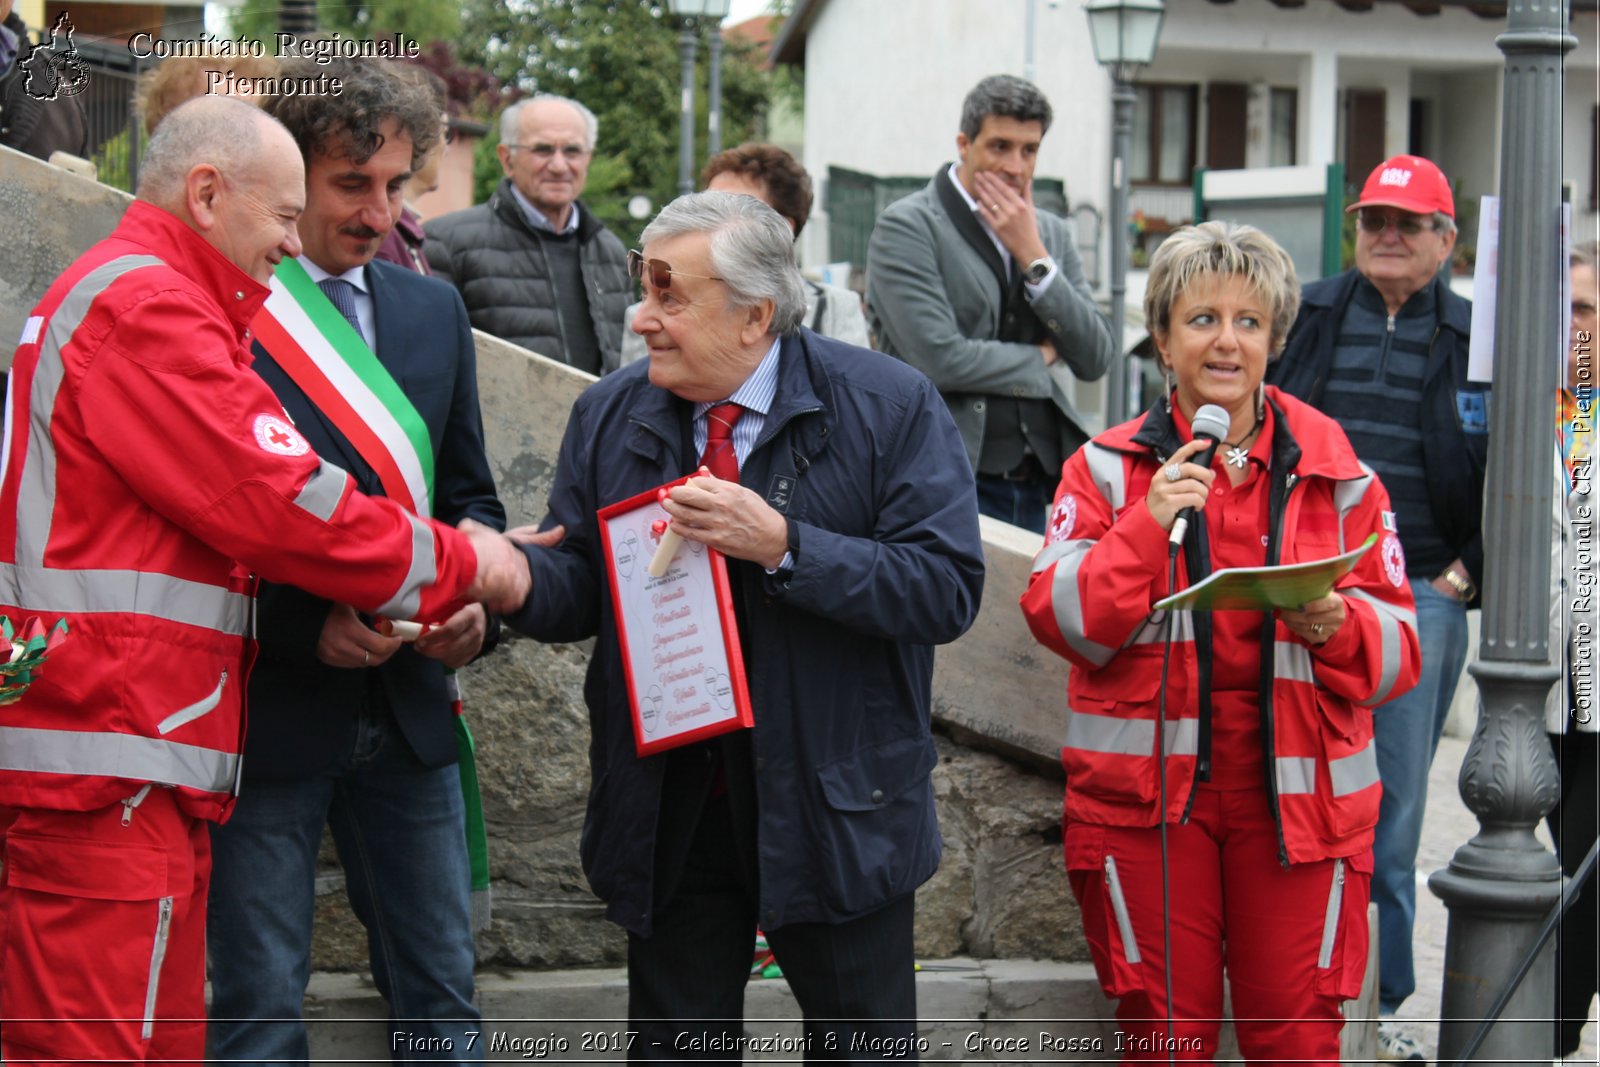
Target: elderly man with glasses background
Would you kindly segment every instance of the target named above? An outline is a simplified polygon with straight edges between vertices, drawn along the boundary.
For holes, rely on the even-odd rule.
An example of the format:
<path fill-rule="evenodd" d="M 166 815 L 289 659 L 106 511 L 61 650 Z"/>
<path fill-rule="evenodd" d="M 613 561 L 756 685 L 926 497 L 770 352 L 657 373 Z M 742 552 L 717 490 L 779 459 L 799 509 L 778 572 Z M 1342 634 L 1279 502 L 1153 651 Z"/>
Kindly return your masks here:
<path fill-rule="evenodd" d="M 1410 579 L 1423 655 L 1418 687 L 1377 709 L 1374 716 L 1383 797 L 1375 839 L 1372 897 L 1380 909 L 1380 1052 L 1388 1059 L 1421 1060 L 1421 1051 L 1391 1017 L 1415 988 L 1411 941 L 1415 906 L 1415 868 L 1430 766 L 1465 658 L 1467 645 L 1466 609 L 1477 604 L 1482 561 L 1481 521 L 1488 428 L 1488 386 L 1467 381 L 1471 303 L 1451 291 L 1440 272 L 1454 250 L 1456 231 L 1452 191 L 1444 174 L 1428 159 L 1404 154 L 1385 161 L 1370 174 L 1352 211 L 1358 212 L 1355 268 L 1304 287 L 1301 310 L 1268 381 L 1323 410 L 1343 426 L 1360 458 L 1375 470 L 1389 489 L 1404 557 L 1386 561 L 1395 577 Z"/>
<path fill-rule="evenodd" d="M 455 284 L 467 307 L 472 325 L 510 342 L 591 373 L 602 374 L 619 366 L 623 315 L 631 299 L 622 243 L 580 201 L 598 136 L 598 121 L 590 110 L 572 99 L 542 94 L 509 106 L 501 115 L 498 156 L 505 175 L 487 202 L 427 222 L 426 256 L 435 274 Z"/>

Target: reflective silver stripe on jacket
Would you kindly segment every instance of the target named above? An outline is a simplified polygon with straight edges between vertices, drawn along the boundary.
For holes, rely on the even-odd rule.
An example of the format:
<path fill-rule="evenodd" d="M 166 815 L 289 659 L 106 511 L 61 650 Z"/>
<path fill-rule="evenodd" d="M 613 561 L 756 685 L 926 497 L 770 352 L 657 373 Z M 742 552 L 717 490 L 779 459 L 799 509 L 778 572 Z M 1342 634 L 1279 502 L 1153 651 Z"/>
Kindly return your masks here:
<path fill-rule="evenodd" d="M 108 613 L 141 615 L 209 629 L 232 636 L 246 636 L 252 600 L 249 596 L 202 583 L 158 573 L 127 570 L 78 570 L 32 567 L 0 563 L 0 601 L 48 614 L 66 613 L 85 614 Z"/>
<path fill-rule="evenodd" d="M 1124 458 L 1122 454 L 1090 442 L 1082 450 L 1092 479 L 1114 514 L 1122 508 L 1126 500 L 1126 486 Z"/>
<path fill-rule="evenodd" d="M 1345 859 L 1335 858 L 1325 914 L 1323 933 L 1317 960 L 1317 968 L 1326 970 L 1331 964 L 1333 951 L 1340 923 L 1345 877 Z"/>
<path fill-rule="evenodd" d="M 1349 796 L 1379 782 L 1375 747 L 1370 740 L 1365 748 L 1352 755 L 1328 761 L 1332 795 L 1336 797 Z M 1316 759 L 1312 757 L 1278 757 L 1275 762 L 1277 788 L 1279 795 L 1307 795 L 1315 792 Z"/>
<path fill-rule="evenodd" d="M 1339 521 L 1337 525 L 1338 541 L 1338 551 L 1340 555 L 1349 550 L 1345 539 L 1344 520 L 1347 514 L 1360 503 L 1376 479 L 1376 475 L 1370 466 L 1363 462 L 1359 465 L 1364 472 L 1363 476 L 1353 479 L 1336 481 L 1333 486 L 1332 499 Z"/>
<path fill-rule="evenodd" d="M 434 584 L 438 577 L 435 556 L 435 535 L 430 524 L 414 515 L 407 515 L 412 528 L 412 544 L 410 566 L 401 586 L 391 599 L 379 608 L 378 613 L 392 618 L 411 619 L 420 611 L 422 591 Z"/>
<path fill-rule="evenodd" d="M 1314 757 L 1278 757 L 1275 762 L 1277 791 L 1279 795 L 1302 795 L 1315 793 L 1315 771 L 1316 761 Z"/>
<path fill-rule="evenodd" d="M 1335 797 L 1355 794 L 1380 782 L 1375 743 L 1369 740 L 1368 744 L 1361 750 L 1351 755 L 1330 761 L 1329 766 L 1332 792 Z"/>
<path fill-rule="evenodd" d="M 228 677 L 228 672 L 224 670 L 216 687 L 210 694 L 198 701 L 167 716 L 157 726 L 157 732 L 163 736 L 208 714 L 220 704 Z"/>
<path fill-rule="evenodd" d="M 241 757 L 232 753 L 176 742 L 123 734 L 14 727 L 0 727 L 0 770 L 85 776 L 106 776 L 192 788 L 208 792 L 230 793 Z"/>
<path fill-rule="evenodd" d="M 1069 647 L 1080 656 L 1097 666 L 1104 666 L 1117 650 L 1087 639 L 1078 582 L 1078 573 L 1084 557 L 1098 542 L 1082 539 L 1046 545 L 1037 556 L 1033 565 L 1034 573 L 1042 572 L 1052 564 L 1056 566 L 1051 583 L 1051 603 L 1058 628 Z"/>
<path fill-rule="evenodd" d="M 319 465 L 294 499 L 293 503 L 322 521 L 326 522 L 330 520 L 343 496 L 349 477 L 343 469 L 322 459 Z"/>
<path fill-rule="evenodd" d="M 1315 685 L 1312 659 L 1309 648 L 1303 644 L 1287 641 L 1276 641 L 1274 645 L 1274 678 L 1281 681 L 1291 681 Z"/>
<path fill-rule="evenodd" d="M 1141 963 L 1141 956 L 1132 926 L 1130 914 L 1114 856 L 1107 852 L 1104 861 L 1104 867 L 1106 875 L 1108 892 L 1115 920 L 1123 946 L 1124 959 L 1131 964 Z"/>
<path fill-rule="evenodd" d="M 1069 709 L 1064 747 L 1113 755 L 1153 756 L 1155 752 L 1155 721 L 1145 719 L 1130 719 L 1079 712 Z M 1197 751 L 1198 722 L 1190 717 L 1175 722 L 1167 721 L 1164 730 L 1165 752 L 1169 755 L 1194 755 Z"/>
<path fill-rule="evenodd" d="M 1142 644 L 1161 645 L 1166 638 L 1164 623 L 1167 612 L 1156 611 L 1152 613 L 1136 630 L 1124 647 Z M 1193 612 L 1185 610 L 1174 612 L 1172 641 L 1176 644 L 1193 643 L 1194 637 Z"/>
<path fill-rule="evenodd" d="M 1359 589 L 1342 590 L 1347 597 L 1360 600 L 1372 606 L 1379 624 L 1380 644 L 1380 668 L 1379 677 L 1371 696 L 1359 702 L 1362 706 L 1372 707 L 1385 702 L 1397 682 L 1401 663 L 1402 625 L 1416 631 L 1416 612 L 1398 607 Z"/>
<path fill-rule="evenodd" d="M 143 268 L 165 266 L 154 256 L 134 255 L 117 258 L 90 271 L 69 291 L 49 319 L 47 331 L 41 339 L 26 415 L 30 429 L 26 462 L 19 479 L 17 510 L 17 559 L 20 564 L 42 566 L 56 503 L 56 458 L 51 438 L 51 421 L 65 373 L 62 349 L 69 343 L 97 298 L 125 274 Z"/>
<path fill-rule="evenodd" d="M 29 415 L 29 446 L 18 481 L 16 564 L 0 564 L 0 601 L 51 613 L 116 613 L 144 615 L 239 636 L 245 635 L 251 598 L 208 584 L 153 572 L 113 569 L 56 569 L 43 565 L 57 499 L 57 464 L 51 421 L 65 373 L 63 351 L 87 316 L 95 300 L 120 279 L 133 271 L 164 265 L 160 259 L 142 254 L 117 258 L 87 273 L 70 291 L 53 314 L 41 342 L 28 405 L 29 412 L 43 414 L 42 420 Z"/>

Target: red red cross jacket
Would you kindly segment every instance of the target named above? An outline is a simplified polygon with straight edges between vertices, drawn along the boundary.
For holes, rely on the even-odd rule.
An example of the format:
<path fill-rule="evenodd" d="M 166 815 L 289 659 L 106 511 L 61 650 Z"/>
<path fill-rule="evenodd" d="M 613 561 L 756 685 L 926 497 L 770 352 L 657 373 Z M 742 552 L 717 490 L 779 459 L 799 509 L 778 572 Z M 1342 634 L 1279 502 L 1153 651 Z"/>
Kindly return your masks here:
<path fill-rule="evenodd" d="M 177 218 L 151 204 L 135 201 L 116 230 L 62 273 L 28 319 L 9 379 L 0 481 L 0 614 L 67 618 L 72 635 L 19 703 L 0 708 L 0 805 L 89 811 L 128 797 L 147 783 L 175 786 L 186 812 L 221 821 L 230 811 L 239 769 L 256 574 L 394 618 L 442 617 L 473 579 L 477 557 L 462 534 L 418 519 L 390 501 L 361 496 L 343 470 L 319 460 L 250 366 L 247 326 L 268 293 Z"/>
<path fill-rule="evenodd" d="M 1386 492 L 1373 473 L 1360 464 L 1338 424 L 1303 403 L 1268 388 L 1275 413 L 1268 527 L 1268 559 L 1287 564 L 1338 555 L 1377 533 L 1378 541 L 1336 588 L 1345 597 L 1348 618 L 1332 639 L 1313 649 L 1278 621 L 1259 650 L 1270 698 L 1261 715 L 1268 781 L 1285 863 L 1353 855 L 1370 848 L 1380 795 L 1370 709 L 1416 685 L 1419 657 L 1413 602 Z M 1021 606 L 1036 639 L 1071 661 L 1067 727 L 1062 759 L 1067 773 L 1066 818 L 1111 825 L 1154 826 L 1157 818 L 1156 707 L 1161 674 L 1162 633 L 1152 604 L 1167 594 L 1167 536 L 1145 506 L 1150 480 L 1178 442 L 1169 417 L 1159 410 L 1099 435 L 1066 463 L 1046 544 L 1036 558 Z M 1201 733 L 1194 631 L 1209 624 L 1203 612 L 1176 614 L 1166 707 L 1165 750 L 1168 762 L 1168 821 L 1182 821 L 1192 795 Z M 1180 556 L 1179 586 L 1188 585 Z M 1229 648 L 1215 647 L 1213 657 L 1228 656 Z"/>

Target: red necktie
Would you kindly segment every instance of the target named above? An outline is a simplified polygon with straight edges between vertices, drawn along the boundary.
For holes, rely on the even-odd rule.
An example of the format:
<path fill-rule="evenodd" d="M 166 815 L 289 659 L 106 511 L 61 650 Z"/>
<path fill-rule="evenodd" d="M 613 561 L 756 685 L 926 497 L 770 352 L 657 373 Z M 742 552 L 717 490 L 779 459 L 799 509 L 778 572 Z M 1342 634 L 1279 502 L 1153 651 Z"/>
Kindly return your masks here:
<path fill-rule="evenodd" d="M 732 429 L 745 410 L 741 405 L 731 402 L 725 402 L 709 408 L 706 413 L 707 427 L 707 442 L 699 464 L 709 469 L 712 475 L 720 479 L 737 483 L 739 479 L 739 465 L 732 439 Z"/>

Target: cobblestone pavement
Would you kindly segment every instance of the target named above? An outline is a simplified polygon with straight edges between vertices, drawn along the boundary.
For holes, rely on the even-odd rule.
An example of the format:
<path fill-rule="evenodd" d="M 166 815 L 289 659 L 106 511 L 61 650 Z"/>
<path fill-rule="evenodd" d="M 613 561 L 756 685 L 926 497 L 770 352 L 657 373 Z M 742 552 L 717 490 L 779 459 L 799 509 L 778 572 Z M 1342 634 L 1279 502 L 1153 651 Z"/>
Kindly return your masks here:
<path fill-rule="evenodd" d="M 1427 888 L 1426 879 L 1434 871 L 1447 866 L 1454 852 L 1478 831 L 1478 822 L 1459 797 L 1457 777 L 1469 743 L 1466 737 L 1443 736 L 1432 770 L 1418 862 L 1417 913 L 1414 934 L 1414 963 L 1418 981 L 1417 991 L 1400 1007 L 1399 1018 L 1430 1059 L 1436 1054 L 1448 914 L 1442 902 Z M 1593 1007 L 1590 1022 L 1584 1032 L 1581 1051 L 1587 1058 L 1578 1062 L 1597 1062 L 1597 1029 Z M 1541 826 L 1539 838 L 1549 845 L 1547 829 Z"/>

